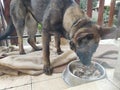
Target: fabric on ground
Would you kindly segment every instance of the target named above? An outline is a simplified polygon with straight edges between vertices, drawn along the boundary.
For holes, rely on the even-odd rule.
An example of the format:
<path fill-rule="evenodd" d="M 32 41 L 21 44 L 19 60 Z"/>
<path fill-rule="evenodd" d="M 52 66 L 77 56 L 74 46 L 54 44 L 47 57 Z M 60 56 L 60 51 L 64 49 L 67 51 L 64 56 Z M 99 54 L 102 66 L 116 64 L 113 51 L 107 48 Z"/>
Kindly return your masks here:
<path fill-rule="evenodd" d="M 0 47 L 0 75 L 5 75 L 3 74 L 12 75 L 18 75 L 22 73 L 22 74 L 35 75 L 39 75 L 43 73 L 43 66 L 42 59 L 43 61 L 42 55 L 42 51 L 31 51 L 31 48 L 26 46 L 25 51 L 28 53 L 24 55 L 19 55 L 18 47 L 14 46 L 11 47 Z M 96 52 L 93 56 L 93 60 L 98 62 L 104 66 L 106 68 L 114 68 L 116 64 L 118 52 L 118 47 L 117 47 L 113 45 L 99 45 L 99 46 Z M 63 54 L 59 55 L 56 54 L 56 51 L 53 45 L 50 50 L 51 64 L 54 69 L 54 73 L 59 73 L 63 71 L 68 63 L 73 60 L 76 60 L 77 58 L 76 54 L 72 51 L 70 50 L 68 45 L 64 45 L 66 46 L 62 46 L 62 48 L 64 52 Z"/>

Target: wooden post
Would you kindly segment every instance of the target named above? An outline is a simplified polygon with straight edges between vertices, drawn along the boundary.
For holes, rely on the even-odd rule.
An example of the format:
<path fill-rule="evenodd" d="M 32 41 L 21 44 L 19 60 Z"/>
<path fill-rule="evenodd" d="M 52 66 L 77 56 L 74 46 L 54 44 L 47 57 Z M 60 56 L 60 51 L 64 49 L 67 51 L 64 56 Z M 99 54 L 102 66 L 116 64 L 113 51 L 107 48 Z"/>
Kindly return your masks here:
<path fill-rule="evenodd" d="M 9 11 L 10 13 L 10 4 L 11 0 L 4 0 L 4 5 L 5 7 L 4 14 L 7 24 L 9 23 L 10 15 Z M 17 45 L 18 44 L 18 40 L 16 39 L 11 39 L 11 44 L 13 45 Z M 16 30 L 14 28 L 14 32 L 10 35 L 12 36 L 16 36 L 17 34 L 16 35 Z"/>
<path fill-rule="evenodd" d="M 1 1 L 0 2 L 0 14 L 1 18 L 0 25 L 0 33 L 1 33 L 2 28 L 4 32 L 5 30 L 5 25 L 3 12 L 3 7 Z M 0 41 L 0 46 L 5 45 L 5 42 L 4 41 Z M 7 46 L 8 44 L 7 39 L 6 41 Z"/>
<path fill-rule="evenodd" d="M 100 3 L 99 4 L 98 17 L 98 22 L 97 20 L 98 25 L 102 25 L 103 23 L 103 18 L 104 8 L 104 4 L 105 0 L 99 0 Z"/>
<path fill-rule="evenodd" d="M 114 15 L 115 5 L 116 0 L 111 0 L 110 11 L 108 23 L 108 25 L 110 28 L 113 24 Z"/>
<path fill-rule="evenodd" d="M 75 0 L 76 2 L 76 3 L 80 4 L 80 0 Z"/>
<path fill-rule="evenodd" d="M 87 0 L 87 14 L 91 19 L 92 15 L 92 0 Z"/>
<path fill-rule="evenodd" d="M 11 0 L 3 0 L 4 6 L 4 13 L 5 19 L 8 24 L 10 16 L 9 12 L 10 4 Z"/>
<path fill-rule="evenodd" d="M 0 32 L 1 34 L 2 25 L 1 20 L 0 23 Z M 0 46 L 2 46 L 3 42 L 1 40 L 0 42 Z"/>

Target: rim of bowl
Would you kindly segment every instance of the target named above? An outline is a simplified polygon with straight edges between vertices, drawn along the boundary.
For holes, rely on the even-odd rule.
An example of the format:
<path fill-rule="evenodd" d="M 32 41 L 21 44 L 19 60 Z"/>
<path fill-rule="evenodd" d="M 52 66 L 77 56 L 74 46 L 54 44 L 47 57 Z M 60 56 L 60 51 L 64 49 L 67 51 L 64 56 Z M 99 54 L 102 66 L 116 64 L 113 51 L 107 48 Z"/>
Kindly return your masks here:
<path fill-rule="evenodd" d="M 75 75 L 71 72 L 70 68 L 69 68 L 72 63 L 79 61 L 80 60 L 73 60 L 75 61 L 71 61 L 67 66 L 66 71 L 67 69 L 69 73 L 73 76 L 79 79 L 84 80 L 89 80 L 87 81 L 94 80 L 98 80 L 104 78 L 106 76 L 106 72 L 103 66 L 100 64 L 94 61 L 91 61 L 91 62 L 96 64 L 100 66 L 101 69 L 102 67 L 103 72 L 102 76 L 101 74 L 99 78 L 91 79 L 87 79 L 81 78 Z"/>

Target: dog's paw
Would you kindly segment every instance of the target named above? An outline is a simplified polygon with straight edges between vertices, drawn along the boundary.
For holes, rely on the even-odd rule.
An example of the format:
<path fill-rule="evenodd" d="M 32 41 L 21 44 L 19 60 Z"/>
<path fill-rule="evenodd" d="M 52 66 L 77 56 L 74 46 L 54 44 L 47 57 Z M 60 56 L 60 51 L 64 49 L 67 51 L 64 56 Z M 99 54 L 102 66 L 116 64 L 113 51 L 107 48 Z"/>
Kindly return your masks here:
<path fill-rule="evenodd" d="M 22 55 L 27 54 L 25 52 L 21 52 L 18 54 Z"/>
<path fill-rule="evenodd" d="M 0 59 L 4 58 L 8 56 L 7 54 L 1 54 L 0 57 Z"/>
<path fill-rule="evenodd" d="M 33 51 L 38 51 L 42 50 L 42 47 L 38 47 L 33 49 L 35 50 Z"/>
<path fill-rule="evenodd" d="M 44 70 L 43 68 L 44 71 L 43 72 L 47 75 L 52 75 L 53 71 L 53 68 L 49 66 L 44 66 Z"/>
<path fill-rule="evenodd" d="M 63 51 L 61 50 L 59 51 L 57 51 L 58 56 L 59 55 L 63 53 Z"/>

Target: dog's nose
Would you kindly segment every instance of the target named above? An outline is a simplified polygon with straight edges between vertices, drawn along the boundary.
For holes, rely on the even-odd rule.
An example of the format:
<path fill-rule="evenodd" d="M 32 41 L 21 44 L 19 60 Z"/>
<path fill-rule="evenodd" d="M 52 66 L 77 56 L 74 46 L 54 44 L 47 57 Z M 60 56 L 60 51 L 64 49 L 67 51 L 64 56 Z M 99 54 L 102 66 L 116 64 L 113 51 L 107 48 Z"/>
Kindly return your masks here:
<path fill-rule="evenodd" d="M 91 63 L 91 57 L 93 56 L 85 53 L 78 52 L 77 55 L 81 62 L 83 64 L 87 66 L 89 66 Z"/>
<path fill-rule="evenodd" d="M 91 63 L 91 59 L 83 58 L 85 59 L 80 59 L 81 63 L 86 66 L 89 66 Z"/>

